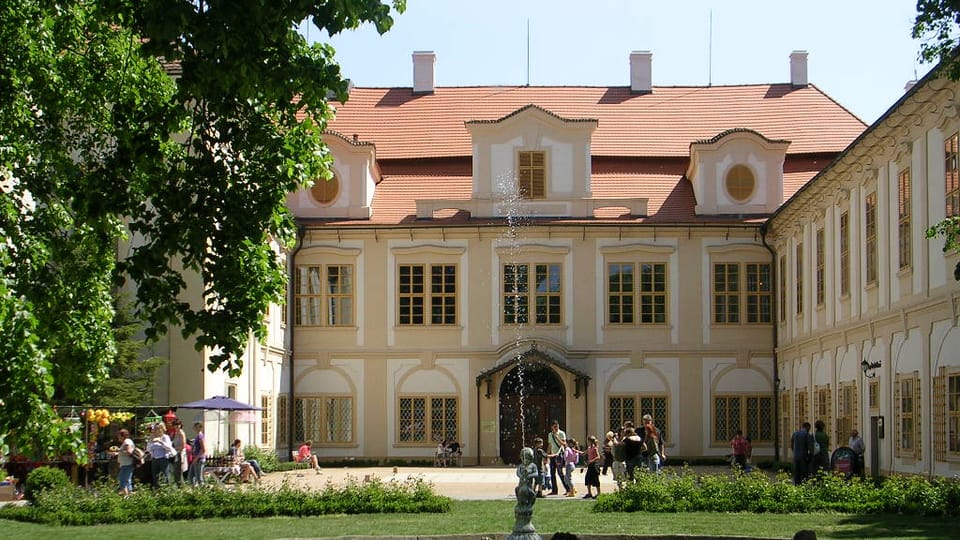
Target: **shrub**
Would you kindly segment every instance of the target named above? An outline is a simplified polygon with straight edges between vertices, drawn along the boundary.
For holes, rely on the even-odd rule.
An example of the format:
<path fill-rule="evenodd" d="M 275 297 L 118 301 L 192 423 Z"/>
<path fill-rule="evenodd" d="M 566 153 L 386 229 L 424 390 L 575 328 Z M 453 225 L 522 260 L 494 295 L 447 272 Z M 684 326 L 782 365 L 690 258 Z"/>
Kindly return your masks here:
<path fill-rule="evenodd" d="M 34 502 L 39 494 L 45 491 L 70 485 L 70 481 L 65 471 L 59 468 L 47 467 L 38 467 L 27 474 L 24 490 L 24 497 L 30 502 Z"/>

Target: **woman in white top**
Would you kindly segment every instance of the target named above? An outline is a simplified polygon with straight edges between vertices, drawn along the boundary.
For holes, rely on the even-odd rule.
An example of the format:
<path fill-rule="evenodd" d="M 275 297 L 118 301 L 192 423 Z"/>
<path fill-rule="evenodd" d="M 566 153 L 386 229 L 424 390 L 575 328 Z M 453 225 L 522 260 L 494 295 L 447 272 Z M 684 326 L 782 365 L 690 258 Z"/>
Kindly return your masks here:
<path fill-rule="evenodd" d="M 133 489 L 132 481 L 135 464 L 133 456 L 132 456 L 135 446 L 126 429 L 120 429 L 117 434 L 117 440 L 121 443 L 116 453 L 119 465 L 118 482 L 118 492 L 122 495 L 129 495 Z"/>
<path fill-rule="evenodd" d="M 149 441 L 147 449 L 151 456 L 151 486 L 155 489 L 160 488 L 160 475 L 166 477 L 170 460 L 176 455 L 176 451 L 169 436 L 165 432 L 162 424 L 156 424 L 151 428 L 152 439 Z M 165 479 L 169 482 L 169 477 Z"/>

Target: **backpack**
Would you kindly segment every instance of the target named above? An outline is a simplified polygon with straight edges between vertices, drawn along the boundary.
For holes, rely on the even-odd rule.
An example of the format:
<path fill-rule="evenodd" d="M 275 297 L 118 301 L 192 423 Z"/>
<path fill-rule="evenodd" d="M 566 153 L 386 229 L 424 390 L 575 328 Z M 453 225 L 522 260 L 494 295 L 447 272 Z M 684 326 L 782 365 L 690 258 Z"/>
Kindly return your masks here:
<path fill-rule="evenodd" d="M 136 465 L 142 465 L 144 462 L 144 458 L 145 454 L 143 450 L 139 448 L 135 447 L 134 448 L 131 453 L 131 457 L 132 457 Z"/>
<path fill-rule="evenodd" d="M 821 453 L 821 448 L 819 443 L 815 439 L 814 441 L 814 447 L 813 445 L 814 451 L 814 455 L 817 455 Z"/>

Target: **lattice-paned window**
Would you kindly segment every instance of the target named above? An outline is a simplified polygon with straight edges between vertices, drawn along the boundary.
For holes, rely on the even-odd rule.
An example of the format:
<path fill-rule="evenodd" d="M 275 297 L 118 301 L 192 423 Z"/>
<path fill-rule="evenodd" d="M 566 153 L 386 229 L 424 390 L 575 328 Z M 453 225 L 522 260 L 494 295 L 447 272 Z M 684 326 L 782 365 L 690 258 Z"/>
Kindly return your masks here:
<path fill-rule="evenodd" d="M 792 412 L 793 408 L 792 397 L 792 392 L 789 390 L 783 390 L 780 394 L 780 439 L 785 446 L 790 439 L 790 436 L 797 425 L 793 420 Z"/>
<path fill-rule="evenodd" d="M 289 435 L 289 420 L 290 416 L 288 395 L 282 394 L 277 397 L 276 404 L 277 432 L 277 438 L 276 442 L 277 446 L 286 445 L 290 444 L 288 439 Z"/>
<path fill-rule="evenodd" d="M 538 263 L 536 264 L 508 264 L 503 266 L 503 302 L 504 324 L 525 324 L 531 322 L 529 318 L 530 304 L 534 304 L 534 323 L 540 325 L 558 325 L 562 323 L 562 284 L 561 265 L 553 263 Z"/>
<path fill-rule="evenodd" d="M 542 199 L 546 198 L 546 177 L 545 152 L 539 151 L 522 151 L 518 153 L 518 184 L 519 196 L 524 199 Z"/>
<path fill-rule="evenodd" d="M 610 426 L 615 428 L 623 425 L 625 421 L 633 421 L 635 425 L 640 426 L 639 419 L 646 414 L 650 414 L 654 420 L 654 424 L 661 432 L 665 439 L 666 427 L 669 423 L 668 410 L 668 398 L 664 395 L 615 395 L 608 398 Z"/>
<path fill-rule="evenodd" d="M 832 391 L 830 385 L 816 386 L 815 397 L 815 416 L 817 420 L 822 420 L 826 427 L 826 433 L 832 437 L 831 431 L 833 427 Z"/>
<path fill-rule="evenodd" d="M 840 265 L 840 294 L 845 295 L 849 294 L 850 275 L 850 255 L 849 220 L 849 216 L 847 212 L 843 212 L 840 217 L 839 225 Z"/>
<path fill-rule="evenodd" d="M 305 265 L 297 267 L 295 285 L 295 324 L 301 326 L 349 326 L 353 324 L 354 316 L 354 298 L 353 265 Z"/>
<path fill-rule="evenodd" d="M 399 443 L 418 445 L 432 445 L 445 440 L 459 441 L 459 405 L 457 397 L 447 396 L 416 396 L 412 397 L 400 397 L 398 401 L 397 430 Z"/>
<path fill-rule="evenodd" d="M 920 401 L 921 393 L 918 372 L 906 374 L 898 374 L 895 379 L 894 390 L 894 399 L 896 415 L 897 444 L 895 445 L 894 454 L 899 457 L 912 457 L 919 458 L 921 454 L 921 443 L 920 439 L 921 431 Z"/>
<path fill-rule="evenodd" d="M 880 386 L 879 381 L 869 381 L 868 388 L 868 406 L 871 413 L 878 413 L 880 406 Z"/>
<path fill-rule="evenodd" d="M 796 390 L 796 404 L 797 408 L 796 413 L 797 422 L 798 424 L 807 419 L 810 412 L 808 405 L 808 401 L 809 389 Z"/>
<path fill-rule="evenodd" d="M 955 133 L 946 139 L 944 144 L 945 172 L 946 217 L 952 217 L 960 215 L 960 168 L 958 168 L 958 145 L 960 145 L 960 134 Z"/>
<path fill-rule="evenodd" d="M 866 196 L 864 202 L 864 224 L 865 230 L 864 241 L 865 263 L 865 279 L 867 284 L 873 284 L 877 282 L 878 259 L 877 246 L 877 196 L 875 192 Z"/>
<path fill-rule="evenodd" d="M 837 416 L 836 430 L 837 440 L 836 446 L 842 446 L 848 436 L 853 429 L 858 428 L 859 421 L 856 386 L 854 382 L 847 382 L 840 385 L 838 391 Z"/>
<path fill-rule="evenodd" d="M 627 421 L 632 421 L 636 426 L 641 417 L 636 414 L 637 408 L 634 396 L 611 396 L 608 398 L 609 408 L 609 426 L 614 429 L 621 426 Z"/>
<path fill-rule="evenodd" d="M 398 325 L 455 325 L 457 321 L 457 266 L 442 264 L 425 265 L 413 264 L 403 264 L 398 267 Z"/>
<path fill-rule="evenodd" d="M 714 395 L 713 400 L 713 444 L 728 444 L 738 430 L 742 430 L 746 436 L 750 436 L 754 443 L 768 443 L 773 441 L 774 422 L 773 415 L 773 398 L 769 396 L 743 395 L 732 396 Z"/>
<path fill-rule="evenodd" d="M 630 263 L 608 263 L 607 268 L 608 287 L 607 291 L 608 319 L 609 324 L 632 324 L 634 320 L 634 294 L 635 290 L 634 279 L 634 265 Z M 620 424 L 610 424 L 615 426 Z"/>
<path fill-rule="evenodd" d="M 934 403 L 935 410 L 942 411 L 940 415 L 942 419 L 938 422 L 935 428 L 941 435 L 943 451 L 941 459 L 949 459 L 955 461 L 960 459 L 960 373 L 956 372 L 949 373 L 942 366 L 936 379 L 938 384 L 934 385 L 941 390 L 936 392 L 935 397 L 939 397 L 940 403 Z"/>
<path fill-rule="evenodd" d="M 803 243 L 801 242 L 797 244 L 795 252 L 795 288 L 796 296 L 795 300 L 796 304 L 796 314 L 799 315 L 803 313 L 804 305 L 804 296 L 803 247 Z"/>
<path fill-rule="evenodd" d="M 825 233 L 823 228 L 819 228 L 816 233 L 815 246 L 815 262 L 816 266 L 815 277 L 815 298 L 817 306 L 823 306 L 825 301 Z"/>
<path fill-rule="evenodd" d="M 780 256 L 779 261 L 779 320 L 782 322 L 786 320 L 787 306 L 787 285 L 788 281 L 786 278 L 786 256 Z"/>
<path fill-rule="evenodd" d="M 932 417 L 933 453 L 935 461 L 946 461 L 948 448 L 951 440 L 957 437 L 956 433 L 951 434 L 950 410 L 951 398 L 960 400 L 960 387 L 951 392 L 948 376 L 944 366 L 940 366 L 933 379 L 932 408 Z"/>
<path fill-rule="evenodd" d="M 260 399 L 261 417 L 259 444 L 262 447 L 272 446 L 273 442 L 274 418 L 272 417 L 273 411 L 273 397 L 268 394 L 262 394 Z"/>
<path fill-rule="evenodd" d="M 353 407 L 354 399 L 350 396 L 306 396 L 297 398 L 295 404 L 295 428 L 297 440 L 312 440 L 316 446 L 352 443 L 354 430 L 353 419 Z"/>
<path fill-rule="evenodd" d="M 900 171 L 898 175 L 898 229 L 899 233 L 898 244 L 899 266 L 901 269 L 909 267 L 912 261 L 911 193 L 911 173 L 909 167 Z"/>

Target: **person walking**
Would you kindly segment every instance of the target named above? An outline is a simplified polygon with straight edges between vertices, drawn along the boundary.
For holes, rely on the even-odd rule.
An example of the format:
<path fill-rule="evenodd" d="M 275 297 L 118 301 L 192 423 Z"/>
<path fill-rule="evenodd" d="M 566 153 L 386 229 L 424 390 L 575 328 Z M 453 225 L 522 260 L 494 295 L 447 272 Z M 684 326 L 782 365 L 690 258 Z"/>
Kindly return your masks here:
<path fill-rule="evenodd" d="M 547 436 L 547 453 L 549 460 L 549 464 L 551 483 L 550 481 L 551 488 L 550 495 L 558 495 L 557 473 L 558 467 L 560 470 L 560 478 L 566 491 L 570 491 L 570 486 L 566 485 L 563 473 L 563 452 L 567 436 L 565 432 L 560 429 L 558 420 L 552 421 L 550 431 Z"/>
<path fill-rule="evenodd" d="M 573 480 L 573 472 L 576 468 L 582 453 L 579 449 L 578 442 L 574 439 L 567 439 L 565 448 L 563 452 L 564 462 L 563 472 L 565 481 L 564 483 L 567 488 L 566 497 L 575 497 L 577 493 Z"/>
<path fill-rule="evenodd" d="M 802 483 L 806 480 L 809 473 L 809 467 L 812 461 L 814 440 L 810 430 L 811 426 L 809 422 L 803 422 L 800 429 L 794 432 L 791 437 L 791 444 L 793 455 L 793 482 L 796 486 Z"/>
<path fill-rule="evenodd" d="M 188 470 L 188 462 L 185 449 L 186 448 L 187 440 L 182 421 L 178 418 L 174 418 L 171 423 L 171 429 L 167 432 L 176 451 L 176 453 L 170 461 L 168 474 L 175 482 L 178 487 L 182 485 L 184 473 Z"/>
<path fill-rule="evenodd" d="M 176 451 L 169 436 L 166 433 L 162 424 L 157 423 L 152 426 L 151 430 L 152 438 L 148 444 L 148 451 L 151 456 L 151 485 L 153 489 L 159 489 L 161 476 L 163 476 L 165 483 L 169 483 L 172 479 L 168 476 L 170 460 L 176 455 Z"/>
<path fill-rule="evenodd" d="M 616 442 L 614 431 L 608 431 L 605 436 L 605 441 L 602 450 L 602 467 L 601 474 L 606 476 L 608 471 L 612 468 L 614 461 L 613 449 Z"/>
<path fill-rule="evenodd" d="M 743 435 L 742 430 L 737 430 L 730 442 L 733 458 L 732 463 L 734 467 L 738 467 L 745 472 L 747 468 L 747 462 L 749 451 L 749 444 L 747 440 Z"/>
<path fill-rule="evenodd" d="M 636 470 L 643 462 L 644 439 L 638 436 L 632 424 L 624 428 L 622 442 L 624 446 L 624 459 L 626 467 L 626 479 L 630 481 L 634 480 L 634 475 Z"/>
<path fill-rule="evenodd" d="M 133 476 L 135 465 L 133 454 L 135 447 L 134 443 L 127 429 L 121 428 L 117 433 L 117 440 L 121 443 L 117 450 L 117 456 L 119 468 L 118 477 L 118 493 L 122 495 L 127 496 L 131 494 L 133 490 Z"/>
<path fill-rule="evenodd" d="M 816 474 L 823 470 L 830 471 L 830 438 L 825 429 L 825 423 L 821 420 L 817 420 L 814 425 L 815 430 L 814 434 L 815 446 L 816 451 L 814 456 L 812 473 Z"/>
<path fill-rule="evenodd" d="M 189 466 L 188 473 L 188 479 L 192 486 L 199 486 L 203 484 L 203 472 L 207 455 L 207 447 L 203 430 L 203 424 L 199 422 L 194 423 L 195 437 L 191 446 L 192 459 Z"/>
<path fill-rule="evenodd" d="M 587 439 L 586 460 L 586 469 L 584 481 L 587 492 L 583 497 L 587 499 L 595 499 L 600 493 L 600 470 L 602 458 L 597 438 L 591 434 Z M 597 493 L 592 493 L 595 487 Z"/>

